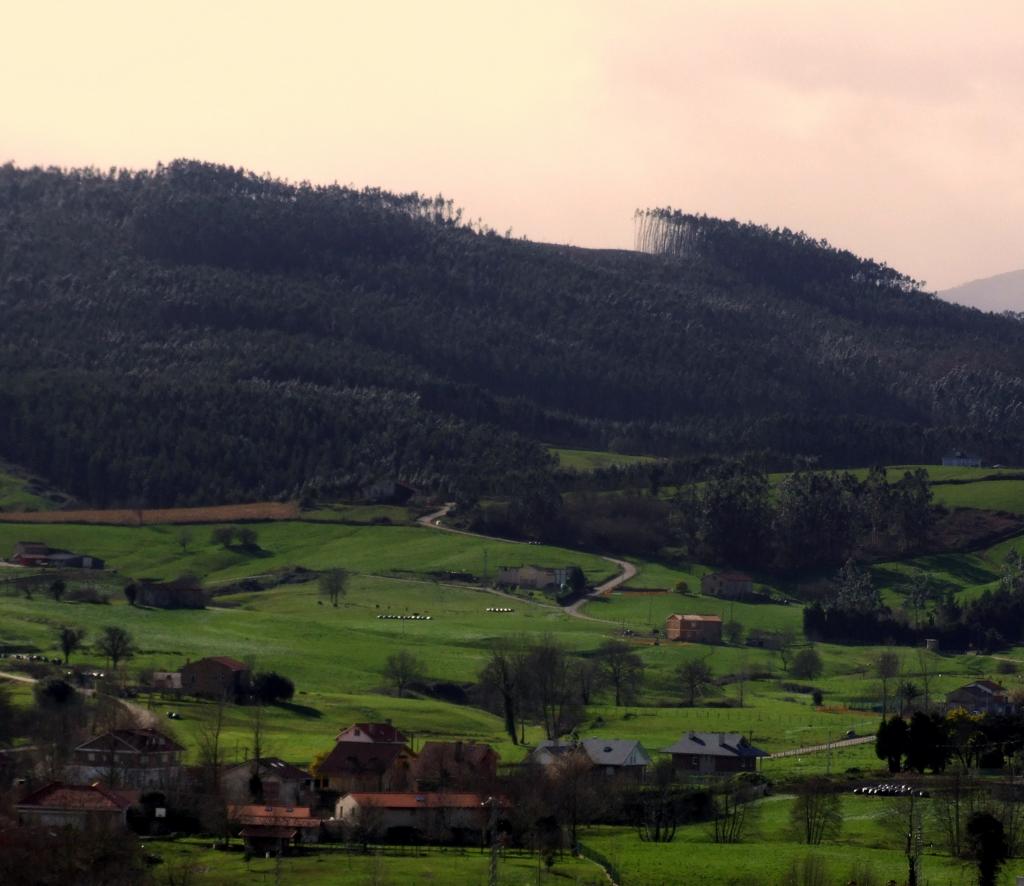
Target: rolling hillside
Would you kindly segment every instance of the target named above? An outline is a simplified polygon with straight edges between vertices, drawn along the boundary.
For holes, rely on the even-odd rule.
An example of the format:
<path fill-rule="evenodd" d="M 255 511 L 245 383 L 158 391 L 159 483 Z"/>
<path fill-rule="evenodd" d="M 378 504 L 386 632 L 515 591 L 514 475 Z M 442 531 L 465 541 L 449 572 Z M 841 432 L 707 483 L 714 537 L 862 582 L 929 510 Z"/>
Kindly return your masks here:
<path fill-rule="evenodd" d="M 449 200 L 376 191 L 296 186 L 225 167 L 183 161 L 143 173 L 0 168 L 0 302 L 6 331 L 0 346 L 0 454 L 96 507 L 198 505 L 290 497 L 348 497 L 393 479 L 462 500 L 521 488 L 523 476 L 551 474 L 558 464 L 542 445 L 665 456 L 761 454 L 782 469 L 804 454 L 833 465 L 931 462 L 950 446 L 976 450 L 993 462 L 1024 463 L 1024 324 L 948 305 L 889 268 L 801 235 L 693 216 L 664 216 L 693 234 L 688 249 L 667 254 L 581 249 L 513 240 L 465 223 Z"/>

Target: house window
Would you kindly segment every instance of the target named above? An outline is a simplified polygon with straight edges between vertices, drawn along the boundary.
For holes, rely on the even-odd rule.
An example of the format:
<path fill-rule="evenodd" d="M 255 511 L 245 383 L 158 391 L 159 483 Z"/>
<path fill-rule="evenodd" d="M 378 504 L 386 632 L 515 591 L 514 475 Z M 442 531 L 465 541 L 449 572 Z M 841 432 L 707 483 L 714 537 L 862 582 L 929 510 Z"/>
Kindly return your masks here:
<path fill-rule="evenodd" d="M 699 758 L 695 755 L 691 757 L 691 768 L 695 769 L 699 768 Z"/>

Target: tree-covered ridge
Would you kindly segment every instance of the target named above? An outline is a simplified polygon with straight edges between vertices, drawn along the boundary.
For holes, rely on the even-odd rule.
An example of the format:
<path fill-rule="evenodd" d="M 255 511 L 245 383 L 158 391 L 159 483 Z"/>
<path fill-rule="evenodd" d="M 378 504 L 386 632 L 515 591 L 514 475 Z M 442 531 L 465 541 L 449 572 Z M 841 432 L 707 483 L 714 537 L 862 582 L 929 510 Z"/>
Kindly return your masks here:
<path fill-rule="evenodd" d="M 691 258 L 579 249 L 511 240 L 465 223 L 446 199 L 287 183 L 220 166 L 179 161 L 144 172 L 0 168 L 0 301 L 5 333 L 0 342 L 0 453 L 96 504 L 144 502 L 157 505 L 348 490 L 389 478 L 467 498 L 509 488 L 513 475 L 553 470 L 538 441 L 679 456 L 760 452 L 784 466 L 796 455 L 816 456 L 826 465 L 932 461 L 947 448 L 974 448 L 995 461 L 1024 462 L 1024 326 L 940 302 L 892 271 L 795 235 L 765 237 L 742 226 L 701 220 L 716 248 Z"/>

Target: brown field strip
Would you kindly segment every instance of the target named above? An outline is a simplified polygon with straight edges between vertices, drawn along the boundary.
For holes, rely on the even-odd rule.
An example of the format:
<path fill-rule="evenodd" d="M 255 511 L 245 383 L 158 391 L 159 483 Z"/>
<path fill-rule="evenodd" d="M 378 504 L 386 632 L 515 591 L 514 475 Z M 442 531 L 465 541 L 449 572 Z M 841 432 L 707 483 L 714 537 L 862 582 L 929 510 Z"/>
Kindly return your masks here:
<path fill-rule="evenodd" d="M 298 502 L 258 502 L 245 504 L 189 508 L 84 510 L 25 512 L 0 512 L 0 522 L 11 523 L 65 523 L 132 526 L 172 524 L 294 520 L 301 516 Z"/>

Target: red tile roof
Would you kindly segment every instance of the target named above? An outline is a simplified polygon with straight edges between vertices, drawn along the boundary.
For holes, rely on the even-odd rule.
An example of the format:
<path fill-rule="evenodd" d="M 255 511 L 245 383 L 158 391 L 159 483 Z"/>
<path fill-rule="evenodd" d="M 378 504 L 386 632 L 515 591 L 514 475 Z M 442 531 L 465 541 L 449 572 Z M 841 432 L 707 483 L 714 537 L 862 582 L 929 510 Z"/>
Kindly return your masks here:
<path fill-rule="evenodd" d="M 60 782 L 53 782 L 25 797 L 17 804 L 18 808 L 94 811 L 123 811 L 138 801 L 140 795 L 138 791 L 115 790 L 107 787 L 98 782 L 90 785 L 67 785 Z"/>
<path fill-rule="evenodd" d="M 318 766 L 318 775 L 323 776 L 334 776 L 370 773 L 383 774 L 402 753 L 412 757 L 416 755 L 402 744 L 347 741 L 337 743 L 326 759 Z"/>
<path fill-rule="evenodd" d="M 192 664 L 198 664 L 201 662 L 213 662 L 221 665 L 233 671 L 246 671 L 250 670 L 249 666 L 239 660 L 225 656 L 215 656 L 198 660 Z"/>
<path fill-rule="evenodd" d="M 321 822 L 318 818 L 312 817 L 310 807 L 303 807 L 251 805 L 228 806 L 228 819 L 239 823 L 245 826 L 307 828 L 319 827 Z"/>
<path fill-rule="evenodd" d="M 400 793 L 378 792 L 372 793 L 354 792 L 346 795 L 354 800 L 358 805 L 392 809 L 433 808 L 480 808 L 487 798 L 480 794 L 464 793 Z"/>
<path fill-rule="evenodd" d="M 356 723 L 341 732 L 336 740 L 340 740 L 340 736 L 349 731 L 365 734 L 372 742 L 383 743 L 395 743 L 404 744 L 409 740 L 402 732 L 389 723 Z"/>
<path fill-rule="evenodd" d="M 491 746 L 483 743 L 469 742 L 448 742 L 426 741 L 418 753 L 417 768 L 421 769 L 435 765 L 464 764 L 471 767 L 476 767 L 487 764 L 491 760 L 497 761 L 498 756 Z"/>

